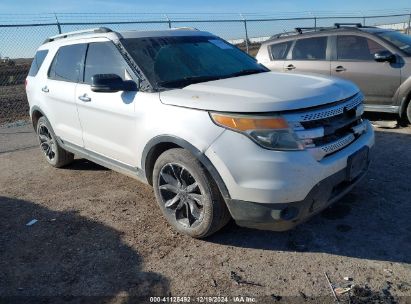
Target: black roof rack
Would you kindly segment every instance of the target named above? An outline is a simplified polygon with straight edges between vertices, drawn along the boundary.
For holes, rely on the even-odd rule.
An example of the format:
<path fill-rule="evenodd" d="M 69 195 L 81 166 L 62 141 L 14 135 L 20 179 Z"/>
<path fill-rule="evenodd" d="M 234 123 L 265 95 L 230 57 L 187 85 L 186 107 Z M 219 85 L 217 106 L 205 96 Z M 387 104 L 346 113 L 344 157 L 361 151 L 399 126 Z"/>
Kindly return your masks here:
<path fill-rule="evenodd" d="M 326 27 L 298 27 L 293 30 L 295 31 L 292 31 L 280 33 L 274 35 L 269 38 L 272 39 L 276 39 L 289 36 L 298 35 L 306 33 L 322 31 L 330 30 L 347 29 L 347 28 L 352 29 L 353 29 L 376 28 L 372 26 L 364 26 L 360 23 L 335 23 L 334 26 Z"/>
<path fill-rule="evenodd" d="M 318 31 L 326 30 L 330 28 L 328 27 L 297 27 L 296 29 L 295 27 L 295 32 L 298 32 L 296 33 L 301 34 L 305 32 Z"/>

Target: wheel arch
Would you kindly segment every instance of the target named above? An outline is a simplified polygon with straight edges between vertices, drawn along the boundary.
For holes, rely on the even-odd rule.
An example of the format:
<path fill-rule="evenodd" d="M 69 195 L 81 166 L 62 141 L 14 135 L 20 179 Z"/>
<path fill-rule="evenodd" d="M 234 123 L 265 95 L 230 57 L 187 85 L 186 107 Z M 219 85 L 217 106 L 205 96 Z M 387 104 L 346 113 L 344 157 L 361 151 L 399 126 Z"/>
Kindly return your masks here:
<path fill-rule="evenodd" d="M 37 125 L 37 123 L 39 119 L 43 116 L 45 116 L 44 112 L 37 106 L 33 106 L 30 111 L 30 114 L 33 127 L 36 131 Z"/>
<path fill-rule="evenodd" d="M 170 135 L 161 135 L 150 140 L 145 147 L 142 154 L 142 160 L 141 164 L 148 182 L 151 186 L 153 184 L 152 175 L 154 165 L 158 157 L 167 150 L 174 148 L 183 148 L 191 152 L 199 161 L 215 181 L 224 199 L 229 199 L 230 197 L 228 190 L 218 171 L 204 153 L 203 153 L 190 143 L 182 138 Z"/>

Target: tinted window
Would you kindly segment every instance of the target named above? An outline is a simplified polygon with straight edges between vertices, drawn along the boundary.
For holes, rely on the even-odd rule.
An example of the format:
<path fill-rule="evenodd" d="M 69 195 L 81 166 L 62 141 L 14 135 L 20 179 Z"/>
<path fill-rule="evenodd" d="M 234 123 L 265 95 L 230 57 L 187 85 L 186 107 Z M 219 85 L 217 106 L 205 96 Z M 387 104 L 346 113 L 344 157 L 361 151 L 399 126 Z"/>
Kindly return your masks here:
<path fill-rule="evenodd" d="M 41 50 L 37 52 L 32 62 L 28 75 L 31 76 L 36 76 L 43 62 L 47 55 L 48 51 L 49 50 Z"/>
<path fill-rule="evenodd" d="M 82 72 L 85 53 L 86 48 L 86 44 L 75 44 L 61 47 L 53 60 L 52 64 L 49 71 L 48 77 L 56 80 L 60 80 L 72 82 L 79 82 Z"/>
<path fill-rule="evenodd" d="M 314 37 L 316 38 L 299 39 L 297 40 L 293 49 L 292 55 L 292 59 L 297 60 L 326 60 L 327 37 Z"/>
<path fill-rule="evenodd" d="M 174 37 L 132 38 L 121 40 L 124 46 L 142 70 L 150 82 L 157 88 L 179 88 L 187 86 L 191 84 L 214 80 L 264 72 L 269 71 L 260 65 L 252 58 L 240 50 L 223 40 L 213 36 L 176 36 Z"/>
<path fill-rule="evenodd" d="M 125 80 L 126 67 L 123 59 L 121 55 L 112 42 L 101 42 L 97 43 L 90 43 L 87 53 L 85 72 L 84 82 L 90 84 L 91 84 L 91 76 L 98 74 L 115 74 L 119 76 L 124 80 Z"/>
<path fill-rule="evenodd" d="M 386 50 L 386 49 L 373 40 L 364 37 L 352 35 L 342 35 L 337 37 L 337 60 L 356 60 L 367 61 L 374 60 L 374 54 L 381 51 Z"/>
<path fill-rule="evenodd" d="M 272 58 L 272 60 L 278 60 L 285 59 L 292 44 L 292 41 L 276 44 L 274 44 L 270 46 L 270 50 Z"/>

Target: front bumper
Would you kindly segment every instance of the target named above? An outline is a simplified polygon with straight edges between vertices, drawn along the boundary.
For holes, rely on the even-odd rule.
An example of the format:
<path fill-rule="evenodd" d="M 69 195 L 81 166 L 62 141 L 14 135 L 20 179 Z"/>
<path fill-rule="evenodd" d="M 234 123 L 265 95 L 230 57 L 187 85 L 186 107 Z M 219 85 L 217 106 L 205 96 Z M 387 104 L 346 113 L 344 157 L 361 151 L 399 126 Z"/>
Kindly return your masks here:
<path fill-rule="evenodd" d="M 205 153 L 219 173 L 229 192 L 229 197 L 225 197 L 226 202 L 232 216 L 239 225 L 256 228 L 276 230 L 287 230 L 330 205 L 348 192 L 365 174 L 360 174 L 355 180 L 347 181 L 347 162 L 351 155 L 367 146 L 370 150 L 374 144 L 374 130 L 368 121 L 367 131 L 345 148 L 318 161 L 307 151 L 274 151 L 262 149 L 245 136 L 241 134 L 227 130 L 210 146 Z"/>
<path fill-rule="evenodd" d="M 345 195 L 365 176 L 366 172 L 363 173 L 350 182 L 346 180 L 347 170 L 341 170 L 317 184 L 309 193 L 305 199 L 301 201 L 288 203 L 273 203 L 265 204 L 238 200 L 226 199 L 226 202 L 232 216 L 239 226 L 258 229 L 278 231 L 284 231 L 290 229 L 314 215 L 337 201 Z"/>

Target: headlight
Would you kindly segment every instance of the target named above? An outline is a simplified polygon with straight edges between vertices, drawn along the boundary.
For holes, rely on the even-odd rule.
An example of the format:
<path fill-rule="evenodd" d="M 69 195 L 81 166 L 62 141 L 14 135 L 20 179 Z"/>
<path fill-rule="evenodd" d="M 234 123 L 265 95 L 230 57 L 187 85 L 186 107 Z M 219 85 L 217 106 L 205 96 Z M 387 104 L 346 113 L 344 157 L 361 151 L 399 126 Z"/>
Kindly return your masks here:
<path fill-rule="evenodd" d="M 279 116 L 272 116 L 268 117 L 264 116 L 257 116 L 217 113 L 210 113 L 213 122 L 222 127 L 238 132 L 242 133 L 247 136 L 259 145 L 267 149 L 276 150 L 304 150 L 304 143 L 296 138 L 296 137 L 288 125 L 286 120 Z"/>

